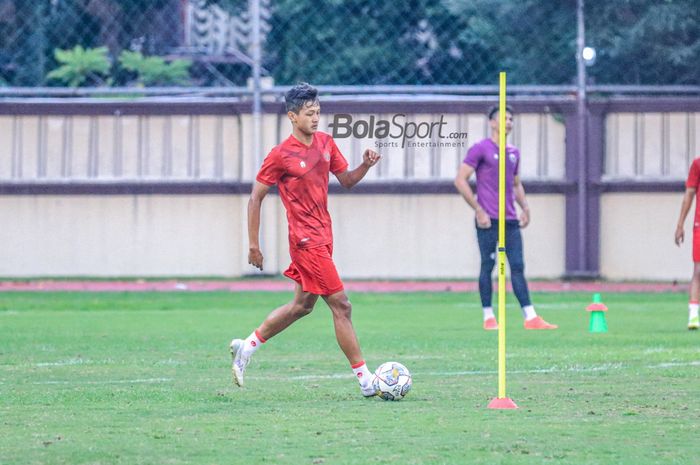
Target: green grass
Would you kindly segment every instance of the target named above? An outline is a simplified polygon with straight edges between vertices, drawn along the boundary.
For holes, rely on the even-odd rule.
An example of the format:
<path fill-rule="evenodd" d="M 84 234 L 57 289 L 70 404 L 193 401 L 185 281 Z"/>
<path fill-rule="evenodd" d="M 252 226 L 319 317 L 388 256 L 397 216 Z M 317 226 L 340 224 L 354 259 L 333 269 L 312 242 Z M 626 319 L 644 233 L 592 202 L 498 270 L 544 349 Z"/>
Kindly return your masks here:
<path fill-rule="evenodd" d="M 227 346 L 232 336 L 247 336 L 272 308 L 288 300 L 289 293 L 152 293 L 136 294 L 42 293 L 0 293 L 0 464 L 15 464 L 493 464 L 698 464 L 697 445 L 700 423 L 698 389 L 700 333 L 686 331 L 686 296 L 681 294 L 604 294 L 609 309 L 607 334 L 588 334 L 587 294 L 535 294 L 533 298 L 541 315 L 561 326 L 553 332 L 523 331 L 517 306 L 509 300 L 508 363 L 508 394 L 521 408 L 514 411 L 490 411 L 485 406 L 497 392 L 497 334 L 483 331 L 475 294 L 352 294 L 355 325 L 370 367 L 394 359 L 407 365 L 414 375 L 413 391 L 400 403 L 363 398 L 334 339 L 330 315 L 324 304 L 261 348 L 248 369 L 245 389 L 232 387 Z"/>

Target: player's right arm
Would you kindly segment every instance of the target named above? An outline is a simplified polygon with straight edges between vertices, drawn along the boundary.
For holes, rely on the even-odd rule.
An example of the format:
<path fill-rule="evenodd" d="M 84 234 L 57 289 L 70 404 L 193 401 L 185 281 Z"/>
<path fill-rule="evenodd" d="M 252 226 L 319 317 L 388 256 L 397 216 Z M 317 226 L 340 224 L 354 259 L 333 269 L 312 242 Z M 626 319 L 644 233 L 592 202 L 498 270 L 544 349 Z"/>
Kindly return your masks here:
<path fill-rule="evenodd" d="M 255 180 L 248 203 L 248 224 L 249 246 L 248 263 L 263 271 L 263 255 L 260 249 L 259 242 L 260 218 L 262 201 L 269 191 L 271 187 Z"/>
<path fill-rule="evenodd" d="M 675 242 L 679 247 L 684 240 L 684 226 L 685 220 L 690 209 L 692 205 L 697 189 L 691 187 L 687 187 L 685 193 L 682 204 L 681 209 L 680 215 L 676 229 L 675 234 Z"/>
<path fill-rule="evenodd" d="M 363 161 L 358 167 L 353 170 L 346 170 L 339 172 L 335 172 L 335 176 L 343 187 L 347 189 L 350 189 L 363 179 L 371 167 L 377 164 L 381 157 L 378 153 L 370 149 L 366 149 L 363 155 Z"/>
<path fill-rule="evenodd" d="M 475 210 L 477 225 L 482 228 L 489 228 L 491 225 L 491 221 L 489 216 L 478 203 L 471 187 L 469 183 L 469 179 L 475 171 L 474 167 L 466 163 L 462 163 L 455 178 L 454 183 L 455 186 L 466 202 Z"/>

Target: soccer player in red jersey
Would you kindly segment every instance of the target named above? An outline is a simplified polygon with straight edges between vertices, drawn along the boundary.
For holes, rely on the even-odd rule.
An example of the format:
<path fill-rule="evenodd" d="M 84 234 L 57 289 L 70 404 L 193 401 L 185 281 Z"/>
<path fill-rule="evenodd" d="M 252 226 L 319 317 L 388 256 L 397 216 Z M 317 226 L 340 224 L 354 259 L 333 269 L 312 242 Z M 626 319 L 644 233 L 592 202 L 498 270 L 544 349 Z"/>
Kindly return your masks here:
<path fill-rule="evenodd" d="M 353 170 L 348 170 L 348 164 L 331 136 L 318 130 L 320 107 L 317 89 L 303 82 L 289 90 L 285 97 L 287 114 L 292 124 L 292 134 L 267 155 L 257 175 L 248 204 L 249 264 L 263 270 L 263 257 L 259 243 L 260 215 L 262 201 L 273 185 L 277 185 L 280 197 L 285 207 L 289 226 L 289 250 L 292 262 L 284 274 L 296 282 L 293 300 L 272 311 L 257 329 L 246 339 L 234 339 L 230 346 L 233 359 L 232 370 L 234 382 L 243 387 L 244 372 L 253 354 L 263 343 L 312 311 L 320 295 L 331 310 L 337 340 L 360 384 L 362 394 L 368 397 L 376 394 L 371 385 L 371 374 L 364 361 L 351 319 L 352 307 L 332 259 L 333 245 L 331 220 L 327 207 L 329 173 L 333 173 L 342 186 L 349 189 L 359 182 L 380 159 L 379 154 L 369 149 L 365 150 L 362 163 Z"/>
<path fill-rule="evenodd" d="M 696 202 L 696 206 L 693 227 L 693 243 L 692 256 L 694 264 L 693 275 L 691 280 L 689 300 L 689 310 L 688 329 L 693 330 L 697 330 L 700 324 L 698 313 L 700 293 L 700 191 L 698 188 L 700 184 L 700 158 L 696 158 L 691 165 L 686 183 L 686 189 L 682 204 L 680 215 L 675 233 L 675 242 L 679 247 L 684 240 L 684 223 L 688 213 L 692 205 L 694 198 L 699 197 Z"/>

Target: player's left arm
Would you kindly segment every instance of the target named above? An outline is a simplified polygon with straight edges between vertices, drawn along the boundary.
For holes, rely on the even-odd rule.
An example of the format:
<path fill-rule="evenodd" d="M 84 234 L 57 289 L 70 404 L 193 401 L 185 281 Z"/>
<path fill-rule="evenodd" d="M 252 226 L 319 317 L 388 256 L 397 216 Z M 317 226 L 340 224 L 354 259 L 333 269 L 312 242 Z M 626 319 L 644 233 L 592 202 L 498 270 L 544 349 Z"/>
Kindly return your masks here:
<path fill-rule="evenodd" d="M 270 190 L 271 187 L 256 180 L 253 185 L 251 195 L 248 204 L 248 224 L 249 246 L 248 263 L 254 266 L 262 271 L 264 258 L 260 248 L 259 238 L 260 230 L 261 205 L 264 198 Z"/>
<path fill-rule="evenodd" d="M 352 170 L 346 170 L 340 173 L 336 173 L 335 176 L 343 187 L 349 189 L 356 185 L 359 181 L 363 179 L 371 167 L 377 164 L 381 157 L 378 153 L 370 149 L 366 149 L 363 155 L 363 161 L 358 167 Z"/>
<path fill-rule="evenodd" d="M 524 188 L 519 175 L 514 175 L 514 189 L 515 199 L 517 203 L 521 208 L 520 223 L 520 228 L 525 228 L 529 224 L 530 220 L 530 211 L 529 206 L 527 202 Z"/>
<path fill-rule="evenodd" d="M 683 243 L 684 239 L 684 223 L 686 218 L 695 198 L 697 189 L 691 187 L 687 187 L 684 195 L 679 219 L 677 225 L 675 233 L 675 243 L 679 246 Z"/>

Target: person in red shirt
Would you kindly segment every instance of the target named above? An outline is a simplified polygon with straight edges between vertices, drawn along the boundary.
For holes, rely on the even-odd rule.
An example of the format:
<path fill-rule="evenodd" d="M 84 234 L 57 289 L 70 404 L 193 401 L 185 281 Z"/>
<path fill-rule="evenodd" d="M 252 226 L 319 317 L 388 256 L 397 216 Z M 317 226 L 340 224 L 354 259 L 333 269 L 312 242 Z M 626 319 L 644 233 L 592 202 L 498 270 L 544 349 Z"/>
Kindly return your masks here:
<path fill-rule="evenodd" d="M 700 295 L 700 191 L 698 188 L 700 184 L 700 158 L 696 158 L 691 165 L 686 183 L 686 188 L 683 200 L 680 214 L 675 233 L 675 242 L 679 247 L 684 240 L 684 223 L 688 213 L 693 203 L 693 199 L 697 197 L 695 213 L 693 225 L 693 241 L 692 256 L 694 264 L 693 275 L 691 280 L 689 300 L 689 312 L 688 329 L 693 330 L 697 330 L 700 326 L 700 321 L 698 316 L 698 312 Z"/>
<path fill-rule="evenodd" d="M 359 343 L 351 319 L 352 307 L 332 259 L 333 248 L 332 223 L 327 207 L 329 173 L 334 174 L 342 186 L 349 189 L 359 182 L 380 159 L 379 154 L 369 149 L 365 150 L 362 163 L 356 169 L 348 170 L 348 164 L 331 136 L 318 130 L 320 107 L 317 90 L 308 84 L 302 83 L 290 89 L 285 96 L 287 113 L 292 125 L 292 134 L 283 142 L 272 149 L 265 159 L 257 175 L 248 204 L 249 263 L 262 271 L 264 258 L 259 243 L 260 215 L 262 201 L 272 186 L 276 185 L 287 214 L 289 229 L 289 250 L 292 262 L 284 274 L 296 282 L 294 296 L 291 301 L 273 310 L 256 330 L 246 339 L 233 339 L 230 346 L 233 359 L 232 368 L 233 380 L 239 386 L 243 386 L 245 370 L 253 354 L 263 343 L 312 311 L 320 295 L 331 310 L 338 344 L 346 356 L 359 383 L 363 395 L 369 397 L 375 395 L 371 382 L 371 375 L 362 356 Z"/>

